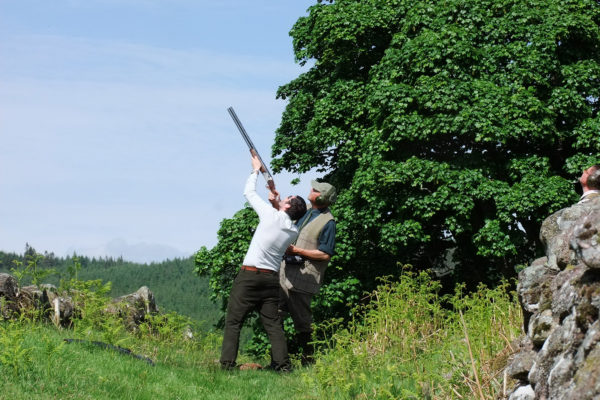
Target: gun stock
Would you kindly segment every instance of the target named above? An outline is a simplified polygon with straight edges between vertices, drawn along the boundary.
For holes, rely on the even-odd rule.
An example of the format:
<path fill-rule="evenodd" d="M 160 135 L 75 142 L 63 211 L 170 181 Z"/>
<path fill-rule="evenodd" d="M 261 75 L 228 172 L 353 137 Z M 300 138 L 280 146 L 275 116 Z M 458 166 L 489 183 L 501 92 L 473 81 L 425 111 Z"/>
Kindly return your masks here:
<path fill-rule="evenodd" d="M 266 166 L 257 150 L 246 131 L 241 122 L 237 116 L 233 108 L 229 107 L 227 110 L 234 122 L 252 154 L 257 156 L 261 162 L 262 166 L 261 172 L 267 183 L 267 185 L 270 191 L 275 191 L 275 186 L 273 178 Z"/>

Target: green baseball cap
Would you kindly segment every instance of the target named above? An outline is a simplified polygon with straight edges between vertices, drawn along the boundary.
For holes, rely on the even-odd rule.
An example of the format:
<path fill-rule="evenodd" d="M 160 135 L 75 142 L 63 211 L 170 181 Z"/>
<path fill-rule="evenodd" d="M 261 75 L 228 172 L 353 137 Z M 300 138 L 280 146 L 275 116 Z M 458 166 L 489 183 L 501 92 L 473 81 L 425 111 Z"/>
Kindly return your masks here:
<path fill-rule="evenodd" d="M 337 193 L 336 188 L 332 185 L 328 183 L 324 182 L 317 182 L 316 180 L 312 180 L 311 183 L 312 188 L 320 193 L 320 196 L 325 203 L 330 204 L 334 203 L 337 197 Z"/>

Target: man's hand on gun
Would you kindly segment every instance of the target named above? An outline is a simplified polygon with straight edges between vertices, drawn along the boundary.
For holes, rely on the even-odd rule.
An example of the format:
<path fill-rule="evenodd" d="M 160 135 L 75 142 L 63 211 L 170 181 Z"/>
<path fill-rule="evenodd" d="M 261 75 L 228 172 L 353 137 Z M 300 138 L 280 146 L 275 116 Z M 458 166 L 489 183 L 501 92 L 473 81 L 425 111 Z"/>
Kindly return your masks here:
<path fill-rule="evenodd" d="M 269 192 L 269 197 L 268 199 L 271 204 L 275 209 L 279 209 L 280 205 L 280 201 L 281 201 L 279 192 L 274 189 L 273 190 Z M 268 184 L 267 187 L 268 189 Z"/>
<path fill-rule="evenodd" d="M 279 208 L 280 198 L 279 192 L 276 191 L 274 187 L 275 186 L 271 187 L 267 184 L 265 188 L 269 189 L 269 200 L 273 207 L 277 209 Z M 266 170 L 257 154 L 254 150 L 251 150 L 251 161 L 253 170 L 257 170 L 261 172 L 265 172 Z"/>
<path fill-rule="evenodd" d="M 253 169 L 253 170 L 263 172 L 264 170 L 262 163 L 255 152 L 251 150 L 251 161 Z"/>

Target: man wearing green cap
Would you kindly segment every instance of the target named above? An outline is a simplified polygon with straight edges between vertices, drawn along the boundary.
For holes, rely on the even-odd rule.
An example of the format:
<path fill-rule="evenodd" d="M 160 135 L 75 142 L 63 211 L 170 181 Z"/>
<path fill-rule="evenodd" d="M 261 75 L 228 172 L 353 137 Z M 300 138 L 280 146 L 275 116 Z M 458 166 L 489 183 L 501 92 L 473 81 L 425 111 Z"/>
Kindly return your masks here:
<path fill-rule="evenodd" d="M 324 277 L 325 271 L 331 258 L 334 254 L 336 225 L 334 218 L 329 209 L 329 205 L 335 201 L 337 194 L 335 187 L 328 183 L 312 180 L 311 185 L 311 190 L 308 196 L 311 206 L 303 217 L 295 223 L 299 230 L 299 235 L 296 241 L 288 247 L 280 270 L 281 298 L 281 307 L 283 312 L 289 312 L 293 320 L 297 335 L 298 345 L 303 348 L 302 359 L 303 365 L 313 362 L 312 330 L 313 317 L 310 306 L 312 298 L 319 290 Z"/>

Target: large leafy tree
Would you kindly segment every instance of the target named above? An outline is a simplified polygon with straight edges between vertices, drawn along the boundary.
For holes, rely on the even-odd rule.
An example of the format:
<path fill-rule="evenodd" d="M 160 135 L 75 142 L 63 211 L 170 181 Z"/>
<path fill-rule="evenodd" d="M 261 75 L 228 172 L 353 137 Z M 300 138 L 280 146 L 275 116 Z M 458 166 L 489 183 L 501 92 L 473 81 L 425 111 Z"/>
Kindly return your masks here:
<path fill-rule="evenodd" d="M 489 281 L 514 273 L 514 265 L 527 262 L 539 254 L 538 231 L 545 216 L 576 201 L 574 179 L 583 167 L 600 160 L 600 118 L 598 114 L 600 91 L 600 3 L 596 0 L 338 0 L 314 4 L 306 17 L 300 18 L 291 31 L 297 61 L 313 67 L 277 91 L 279 97 L 288 101 L 273 147 L 273 171 L 305 172 L 315 168 L 340 189 L 340 196 L 333 210 L 338 222 L 338 243 L 318 310 L 328 310 L 355 297 L 356 282 L 369 289 L 377 276 L 399 273 L 397 263 L 410 263 L 421 268 L 453 268 L 453 278 L 474 282 Z M 251 230 L 240 218 L 248 211 L 222 223 L 219 244 L 211 250 L 203 249 L 197 255 L 198 271 L 212 274 L 215 288 L 226 298 L 225 284 L 218 279 L 236 269 L 243 255 L 233 251 Z"/>
<path fill-rule="evenodd" d="M 291 32 L 296 56 L 300 63 L 315 62 L 310 70 L 279 89 L 278 96 L 289 101 L 275 140 L 273 169 L 303 172 L 318 167 L 343 191 L 335 208 L 339 229 L 338 255 L 334 260 L 340 275 L 352 274 L 367 283 L 375 276 L 395 272 L 397 260 L 424 267 L 455 267 L 455 277 L 474 281 L 489 281 L 514 272 L 514 265 L 528 261 L 539 251 L 538 234 L 541 221 L 552 212 L 573 202 L 577 198 L 572 181 L 582 167 L 597 160 L 600 147 L 600 119 L 597 112 L 600 93 L 600 3 L 595 0 L 339 0 L 312 6 L 309 16 L 299 19 Z"/>

